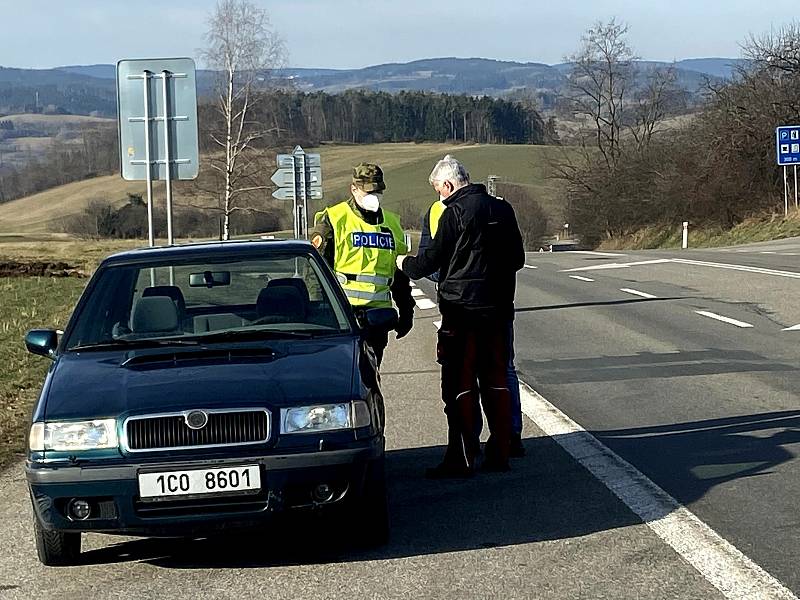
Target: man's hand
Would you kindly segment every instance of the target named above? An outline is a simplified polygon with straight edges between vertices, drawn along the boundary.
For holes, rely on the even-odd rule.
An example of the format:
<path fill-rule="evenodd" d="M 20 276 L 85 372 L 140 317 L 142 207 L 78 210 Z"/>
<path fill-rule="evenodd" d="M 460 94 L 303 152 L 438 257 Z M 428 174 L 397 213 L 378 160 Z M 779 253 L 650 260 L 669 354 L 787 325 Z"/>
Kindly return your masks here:
<path fill-rule="evenodd" d="M 402 267 L 403 263 L 407 256 L 408 255 L 398 255 L 396 259 L 396 265 L 398 269 L 402 271 Z"/>
<path fill-rule="evenodd" d="M 413 308 L 411 312 L 404 313 L 400 315 L 397 327 L 395 328 L 396 334 L 396 339 L 399 339 L 405 336 L 409 333 L 413 326 Z"/>

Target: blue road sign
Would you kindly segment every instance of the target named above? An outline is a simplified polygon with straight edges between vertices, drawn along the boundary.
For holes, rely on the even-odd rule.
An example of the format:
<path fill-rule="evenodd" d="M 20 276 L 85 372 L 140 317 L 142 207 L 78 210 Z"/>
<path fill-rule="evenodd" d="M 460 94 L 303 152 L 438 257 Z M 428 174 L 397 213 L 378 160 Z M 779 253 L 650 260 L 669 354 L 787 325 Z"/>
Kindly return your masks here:
<path fill-rule="evenodd" d="M 790 126 L 782 126 L 776 128 L 776 142 L 777 162 L 779 166 L 788 165 L 795 165 L 800 164 L 800 125 L 794 125 Z"/>

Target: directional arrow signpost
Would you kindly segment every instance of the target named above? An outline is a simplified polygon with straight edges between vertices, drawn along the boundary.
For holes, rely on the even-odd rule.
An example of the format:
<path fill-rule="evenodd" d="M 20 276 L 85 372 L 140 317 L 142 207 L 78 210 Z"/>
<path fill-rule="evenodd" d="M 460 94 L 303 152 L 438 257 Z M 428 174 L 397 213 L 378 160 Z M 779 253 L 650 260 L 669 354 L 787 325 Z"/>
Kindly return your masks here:
<path fill-rule="evenodd" d="M 321 160 L 319 154 L 307 154 L 300 146 L 296 146 L 292 154 L 284 154 L 278 155 L 276 160 L 278 168 L 270 180 L 279 188 L 273 192 L 272 197 L 281 200 L 293 200 L 294 238 L 299 239 L 308 239 L 307 205 L 309 200 L 322 200 L 322 177 Z"/>

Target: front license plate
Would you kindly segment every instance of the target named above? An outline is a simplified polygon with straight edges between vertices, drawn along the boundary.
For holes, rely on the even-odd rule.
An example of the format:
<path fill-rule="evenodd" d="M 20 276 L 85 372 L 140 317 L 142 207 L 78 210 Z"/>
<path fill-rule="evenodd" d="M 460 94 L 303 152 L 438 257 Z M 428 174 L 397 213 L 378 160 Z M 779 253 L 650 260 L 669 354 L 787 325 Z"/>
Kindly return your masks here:
<path fill-rule="evenodd" d="M 261 489 L 260 470 L 257 465 L 248 465 L 226 468 L 197 469 L 191 470 L 149 473 L 139 473 L 140 498 L 145 499 L 152 499 L 168 497 L 210 494 L 227 494 Z"/>

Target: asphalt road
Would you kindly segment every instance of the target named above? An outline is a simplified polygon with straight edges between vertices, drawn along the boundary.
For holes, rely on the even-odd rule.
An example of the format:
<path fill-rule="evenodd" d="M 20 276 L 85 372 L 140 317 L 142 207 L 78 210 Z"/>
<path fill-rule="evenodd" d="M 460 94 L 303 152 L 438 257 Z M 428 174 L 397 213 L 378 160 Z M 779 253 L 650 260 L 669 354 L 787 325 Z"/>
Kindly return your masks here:
<path fill-rule="evenodd" d="M 423 479 L 424 468 L 439 462 L 445 434 L 435 353 L 436 308 L 419 308 L 413 332 L 404 340 L 391 343 L 383 370 L 387 401 L 392 540 L 385 548 L 359 554 L 307 528 L 202 540 L 151 540 L 90 535 L 84 540 L 84 565 L 68 568 L 44 568 L 37 561 L 32 539 L 30 510 L 20 464 L 3 473 L 0 488 L 0 597 L 7 598 L 464 598 L 724 598 L 688 555 L 614 493 L 562 448 L 566 441 L 545 435 L 533 420 L 525 418 L 527 457 L 514 461 L 512 473 L 480 476 L 465 482 L 434 482 Z M 799 272 L 800 243 L 788 241 L 750 248 L 748 252 L 698 251 L 620 253 L 616 255 L 568 253 L 531 254 L 518 279 L 516 335 L 517 364 L 521 377 L 537 392 L 695 514 L 704 523 L 797 594 L 800 580 L 791 563 L 797 552 L 795 499 L 800 477 L 794 456 L 800 436 L 796 347 L 800 330 L 783 331 L 800 323 L 800 277 L 761 272 L 765 269 Z M 432 299 L 432 287 L 421 282 L 422 293 Z M 726 589 L 727 597 L 749 597 Z M 526 403 L 526 414 L 538 417 Z"/>

